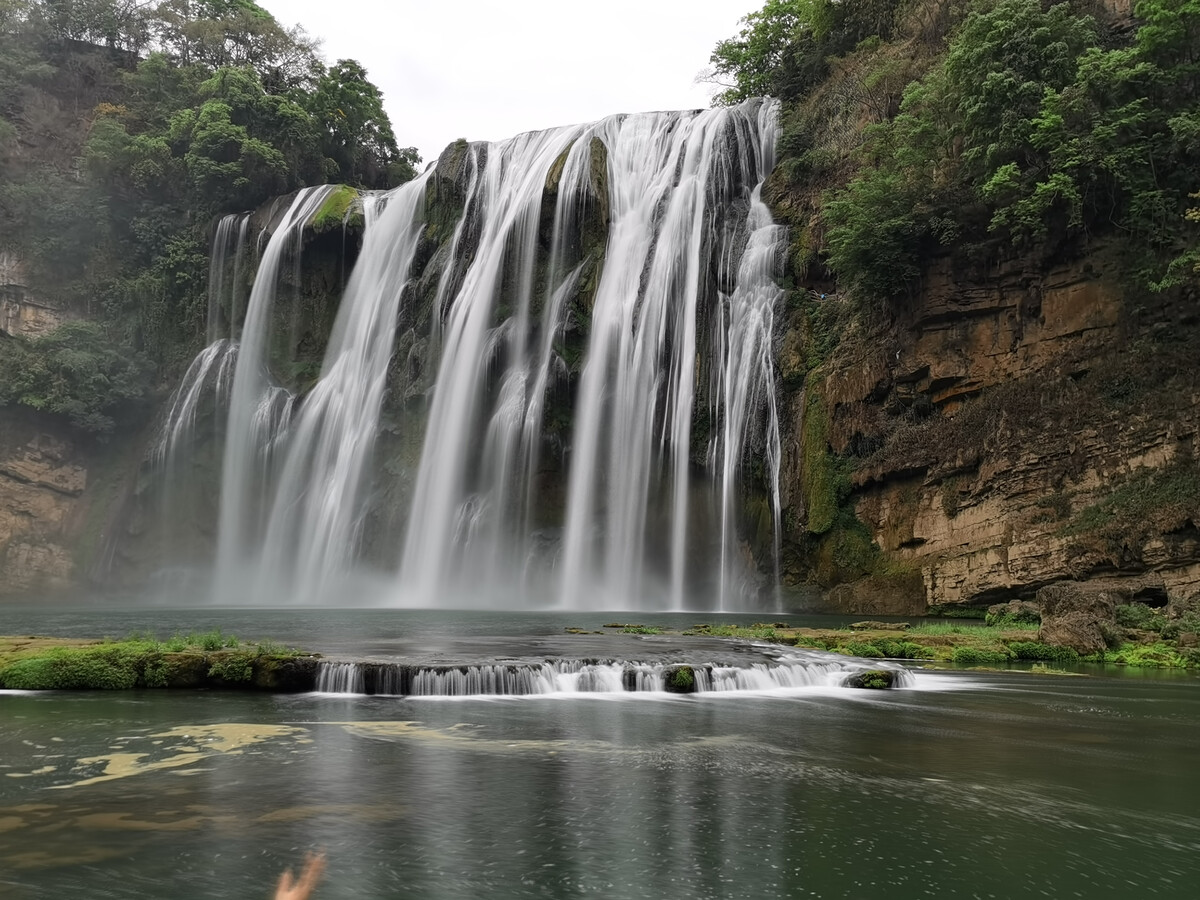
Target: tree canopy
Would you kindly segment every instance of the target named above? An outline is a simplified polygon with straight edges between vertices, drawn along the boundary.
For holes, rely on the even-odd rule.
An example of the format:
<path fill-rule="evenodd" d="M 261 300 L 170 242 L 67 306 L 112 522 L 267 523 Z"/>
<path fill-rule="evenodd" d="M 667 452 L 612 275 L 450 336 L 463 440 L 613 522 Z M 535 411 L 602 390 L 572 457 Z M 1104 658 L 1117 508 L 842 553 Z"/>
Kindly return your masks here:
<path fill-rule="evenodd" d="M 208 229 L 215 216 L 256 206 L 269 198 L 315 183 L 338 182 L 366 188 L 387 188 L 412 178 L 420 161 L 414 148 L 399 148 L 380 93 L 360 63 L 345 59 L 328 66 L 320 57 L 318 43 L 298 28 L 286 28 L 253 0 L 0 0 L 0 246 L 19 255 L 39 287 L 71 311 L 88 315 L 99 332 L 63 331 L 67 344 L 98 348 L 101 335 L 121 358 L 148 362 L 108 379 L 76 377 L 80 371 L 111 370 L 113 361 L 96 350 L 86 364 L 56 351 L 57 344 L 9 338 L 0 343 L 0 370 L 25 367 L 32 386 L 5 388 L 0 403 L 17 403 L 60 412 L 84 429 L 102 431 L 113 427 L 113 417 L 101 410 L 120 407 L 135 393 L 132 383 L 148 389 L 154 368 L 176 366 L 191 353 L 202 330 Z M 85 415 L 63 398 L 72 393 L 97 415 Z M 36 355 L 41 369 L 26 365 Z M 111 404 L 98 397 L 110 389 Z"/>
<path fill-rule="evenodd" d="M 1200 184 L 1200 0 L 1136 0 L 1131 27 L 1112 29 L 1092 18 L 1096 8 L 1080 2 L 1043 3 L 1038 0 L 977 0 L 965 7 L 950 0 L 910 0 L 902 5 L 874 0 L 771 0 L 746 18 L 740 35 L 717 44 L 712 57 L 715 79 L 726 87 L 717 102 L 733 102 L 755 94 L 772 93 L 785 100 L 787 121 L 781 147 L 784 169 L 798 179 L 825 173 L 825 192 L 817 210 L 821 243 L 815 252 L 839 280 L 867 301 L 884 301 L 909 292 L 932 254 L 949 252 L 979 258 L 1010 251 L 1054 257 L 1098 236 L 1116 235 L 1130 283 L 1159 291 L 1195 278 L 1200 249 L 1192 201 Z M 857 134 L 855 150 L 811 132 L 812 123 Z M 889 102 L 879 102 L 880 85 L 888 85 Z"/>

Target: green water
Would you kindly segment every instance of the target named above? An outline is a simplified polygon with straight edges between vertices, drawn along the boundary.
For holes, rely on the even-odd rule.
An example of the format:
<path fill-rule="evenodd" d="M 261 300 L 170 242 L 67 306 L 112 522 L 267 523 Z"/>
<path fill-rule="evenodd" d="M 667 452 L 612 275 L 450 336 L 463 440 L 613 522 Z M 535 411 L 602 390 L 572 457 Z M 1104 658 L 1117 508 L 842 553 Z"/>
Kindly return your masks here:
<path fill-rule="evenodd" d="M 1051 677 L 1012 673 L 919 673 L 912 691 L 868 692 L 828 688 L 707 697 L 628 696 L 458 700 L 186 693 L 0 695 L 0 893 L 6 898 L 267 897 L 278 872 L 320 847 L 330 860 L 319 898 L 647 898 L 1194 897 L 1200 868 L 1200 773 L 1200 682 L 1191 677 Z M 379 619 L 332 614 L 324 622 L 303 621 L 295 628 L 323 627 L 332 644 L 390 641 Z M 471 632 L 464 622 L 409 619 L 393 626 L 398 634 Z M 516 618 L 510 630 L 525 641 L 560 625 Z M 274 610 L 276 633 L 288 630 Z"/>

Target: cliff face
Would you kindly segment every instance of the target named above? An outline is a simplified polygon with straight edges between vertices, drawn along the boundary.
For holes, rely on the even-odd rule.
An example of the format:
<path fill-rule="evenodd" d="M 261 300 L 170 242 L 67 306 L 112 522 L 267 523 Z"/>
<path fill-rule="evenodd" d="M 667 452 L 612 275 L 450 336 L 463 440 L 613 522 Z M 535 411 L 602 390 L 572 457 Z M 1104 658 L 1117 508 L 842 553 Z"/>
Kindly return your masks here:
<path fill-rule="evenodd" d="M 75 506 L 87 486 L 87 472 L 80 455 L 72 444 L 24 423 L 6 422 L 0 442 L 0 545 L 5 549 L 0 563 L 6 588 L 15 591 L 37 587 L 61 587 L 70 583 L 74 575 L 74 563 L 64 544 L 70 532 Z"/>
<path fill-rule="evenodd" d="M 947 261 L 933 266 L 917 295 L 891 326 L 869 334 L 850 334 L 809 380 L 809 389 L 789 397 L 792 438 L 785 456 L 786 484 L 803 484 L 806 461 L 799 439 L 809 407 L 827 416 L 827 451 L 853 463 L 846 502 L 883 553 L 870 576 L 847 565 L 795 571 L 794 576 L 843 583 L 831 593 L 832 608 L 854 612 L 914 614 L 936 604 L 982 604 L 1033 594 L 1039 587 L 1063 579 L 1111 579 L 1161 600 L 1200 593 L 1200 437 L 1200 386 L 1195 298 L 1128 295 L 1109 270 L 1116 249 L 1101 246 L 1077 261 L 1039 271 L 1012 262 L 986 274 L 954 272 Z M 804 542 L 805 496 L 790 493 L 792 542 Z M 795 334 L 784 347 L 804 342 Z"/>

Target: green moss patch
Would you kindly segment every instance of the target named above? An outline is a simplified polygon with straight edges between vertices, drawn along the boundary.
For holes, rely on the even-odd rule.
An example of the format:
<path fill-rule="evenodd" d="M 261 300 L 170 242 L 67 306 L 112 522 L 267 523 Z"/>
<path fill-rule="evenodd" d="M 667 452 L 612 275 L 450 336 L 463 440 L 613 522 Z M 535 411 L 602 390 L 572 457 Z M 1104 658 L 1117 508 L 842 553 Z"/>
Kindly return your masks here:
<path fill-rule="evenodd" d="M 316 658 L 271 642 L 244 642 L 216 631 L 198 635 L 176 636 L 164 642 L 138 636 L 119 641 L 66 641 L 32 638 L 0 638 L 0 687 L 17 690 L 124 690 L 136 688 L 186 688 L 240 686 L 271 690 L 311 690 L 316 668 Z"/>
<path fill-rule="evenodd" d="M 341 228 L 346 224 L 362 226 L 362 214 L 351 211 L 359 196 L 358 191 L 348 185 L 340 185 L 333 190 L 310 220 L 309 225 L 314 233 L 319 234 Z"/>

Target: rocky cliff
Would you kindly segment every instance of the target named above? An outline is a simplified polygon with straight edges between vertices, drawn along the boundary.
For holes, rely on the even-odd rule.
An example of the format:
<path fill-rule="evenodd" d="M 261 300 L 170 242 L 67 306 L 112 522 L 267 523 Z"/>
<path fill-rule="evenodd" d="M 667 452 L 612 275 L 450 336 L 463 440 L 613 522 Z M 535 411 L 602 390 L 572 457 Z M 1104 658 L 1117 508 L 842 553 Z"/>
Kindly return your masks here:
<path fill-rule="evenodd" d="M 1123 584 L 1159 602 L 1200 593 L 1200 366 L 1200 344 L 1195 297 L 1132 294 L 1114 277 L 1116 248 L 1099 245 L 1077 259 L 1042 268 L 1017 259 L 984 270 L 956 270 L 948 259 L 934 264 L 910 303 L 887 326 L 845 331 L 842 342 L 788 399 L 790 427 L 785 459 L 792 580 L 815 580 L 831 588 L 829 607 L 850 612 L 916 614 L 940 604 L 985 605 L 1001 599 L 1031 597 L 1039 587 L 1061 580 L 1100 580 Z M 838 557 L 834 546 L 847 544 L 845 527 L 813 535 L 811 470 L 831 460 L 846 474 L 840 501 L 876 546 Z M 785 377 L 803 363 L 798 349 L 812 344 L 813 311 L 795 310 L 780 359 Z M 822 440 L 820 449 L 803 445 L 814 434 Z"/>

